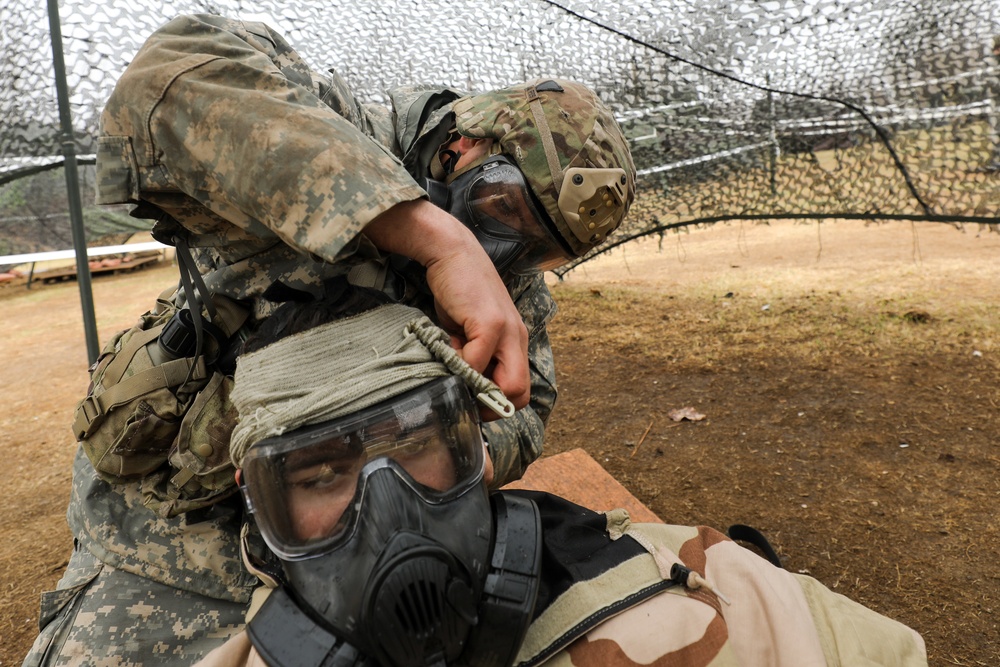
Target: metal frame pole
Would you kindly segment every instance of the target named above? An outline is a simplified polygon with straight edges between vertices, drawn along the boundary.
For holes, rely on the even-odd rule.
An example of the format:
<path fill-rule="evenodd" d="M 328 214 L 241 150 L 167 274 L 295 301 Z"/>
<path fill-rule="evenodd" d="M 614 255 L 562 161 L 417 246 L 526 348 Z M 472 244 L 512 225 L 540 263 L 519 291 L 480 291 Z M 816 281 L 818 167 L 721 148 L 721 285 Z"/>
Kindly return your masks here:
<path fill-rule="evenodd" d="M 98 357 L 99 347 L 90 272 L 86 247 L 86 237 L 83 219 L 74 135 L 70 109 L 62 42 L 58 0 L 47 0 L 51 41 L 61 128 L 61 144 L 65 161 L 64 165 L 73 242 L 76 256 L 77 276 L 80 294 L 88 360 L 91 365 Z"/>

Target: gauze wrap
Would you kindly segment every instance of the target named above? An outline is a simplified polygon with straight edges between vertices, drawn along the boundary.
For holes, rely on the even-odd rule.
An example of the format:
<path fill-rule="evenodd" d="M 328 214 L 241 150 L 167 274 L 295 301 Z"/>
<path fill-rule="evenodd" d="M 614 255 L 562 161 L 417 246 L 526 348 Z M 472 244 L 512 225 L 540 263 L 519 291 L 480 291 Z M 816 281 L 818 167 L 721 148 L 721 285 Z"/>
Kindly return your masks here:
<path fill-rule="evenodd" d="M 231 438 L 230 451 L 234 465 L 239 468 L 249 447 L 265 438 L 353 413 L 419 386 L 433 379 L 453 374 L 461 377 L 482 402 L 502 416 L 513 414 L 513 408 L 496 385 L 467 365 L 449 345 L 449 336 L 418 309 L 391 303 L 353 317 L 335 321 L 289 336 L 239 358 L 231 398 L 240 416 Z"/>

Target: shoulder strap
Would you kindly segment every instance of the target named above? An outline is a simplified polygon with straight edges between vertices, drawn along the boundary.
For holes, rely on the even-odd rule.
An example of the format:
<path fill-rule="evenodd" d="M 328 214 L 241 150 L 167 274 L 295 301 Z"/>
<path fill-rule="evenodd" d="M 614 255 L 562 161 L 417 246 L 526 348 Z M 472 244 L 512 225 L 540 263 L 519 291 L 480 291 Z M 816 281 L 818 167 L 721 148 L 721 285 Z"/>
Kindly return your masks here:
<path fill-rule="evenodd" d="M 759 549 L 769 562 L 779 568 L 784 568 L 778 555 L 766 537 L 758 530 L 746 525 L 738 524 L 734 524 L 728 528 L 727 534 L 733 541 L 746 542 Z"/>

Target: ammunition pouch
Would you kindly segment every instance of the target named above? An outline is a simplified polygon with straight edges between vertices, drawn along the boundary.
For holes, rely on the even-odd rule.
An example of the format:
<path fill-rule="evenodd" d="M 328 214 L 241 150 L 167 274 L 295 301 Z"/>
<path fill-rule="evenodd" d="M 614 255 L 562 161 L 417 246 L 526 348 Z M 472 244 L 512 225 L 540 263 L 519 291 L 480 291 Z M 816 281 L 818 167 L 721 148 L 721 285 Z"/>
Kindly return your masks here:
<path fill-rule="evenodd" d="M 134 327 L 116 334 L 103 350 L 92 369 L 89 393 L 78 405 L 73 425 L 74 433 L 100 477 L 113 485 L 140 479 L 146 506 L 163 516 L 171 516 L 216 502 L 236 491 L 228 447 L 236 414 L 228 398 L 233 379 L 219 365 L 249 314 L 246 308 L 224 296 L 212 296 L 209 319 L 203 318 L 199 344 L 185 340 L 185 331 L 195 315 L 188 309 L 175 306 L 172 289 L 160 295 L 154 308 L 143 315 Z"/>

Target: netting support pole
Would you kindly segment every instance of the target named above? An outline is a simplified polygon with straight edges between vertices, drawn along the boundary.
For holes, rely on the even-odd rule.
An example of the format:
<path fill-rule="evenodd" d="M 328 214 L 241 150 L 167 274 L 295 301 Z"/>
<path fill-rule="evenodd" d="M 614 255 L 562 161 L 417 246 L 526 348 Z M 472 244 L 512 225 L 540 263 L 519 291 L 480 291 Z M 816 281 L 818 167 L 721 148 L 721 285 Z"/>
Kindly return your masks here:
<path fill-rule="evenodd" d="M 70 109 L 60 23 L 58 0 L 47 0 L 55 79 L 60 117 L 62 150 L 65 160 L 65 174 L 73 242 L 76 255 L 77 277 L 80 294 L 88 359 L 88 365 L 96 361 L 99 351 L 93 295 L 88 260 L 77 166 L 75 142 Z"/>
<path fill-rule="evenodd" d="M 770 189 L 772 197 L 777 197 L 776 176 L 776 164 L 779 151 L 779 145 L 777 140 L 776 123 L 773 94 L 770 88 L 770 79 L 768 74 L 766 82 L 768 90 L 767 92 L 769 115 L 769 137 L 770 141 L 769 156 L 769 165 Z"/>

